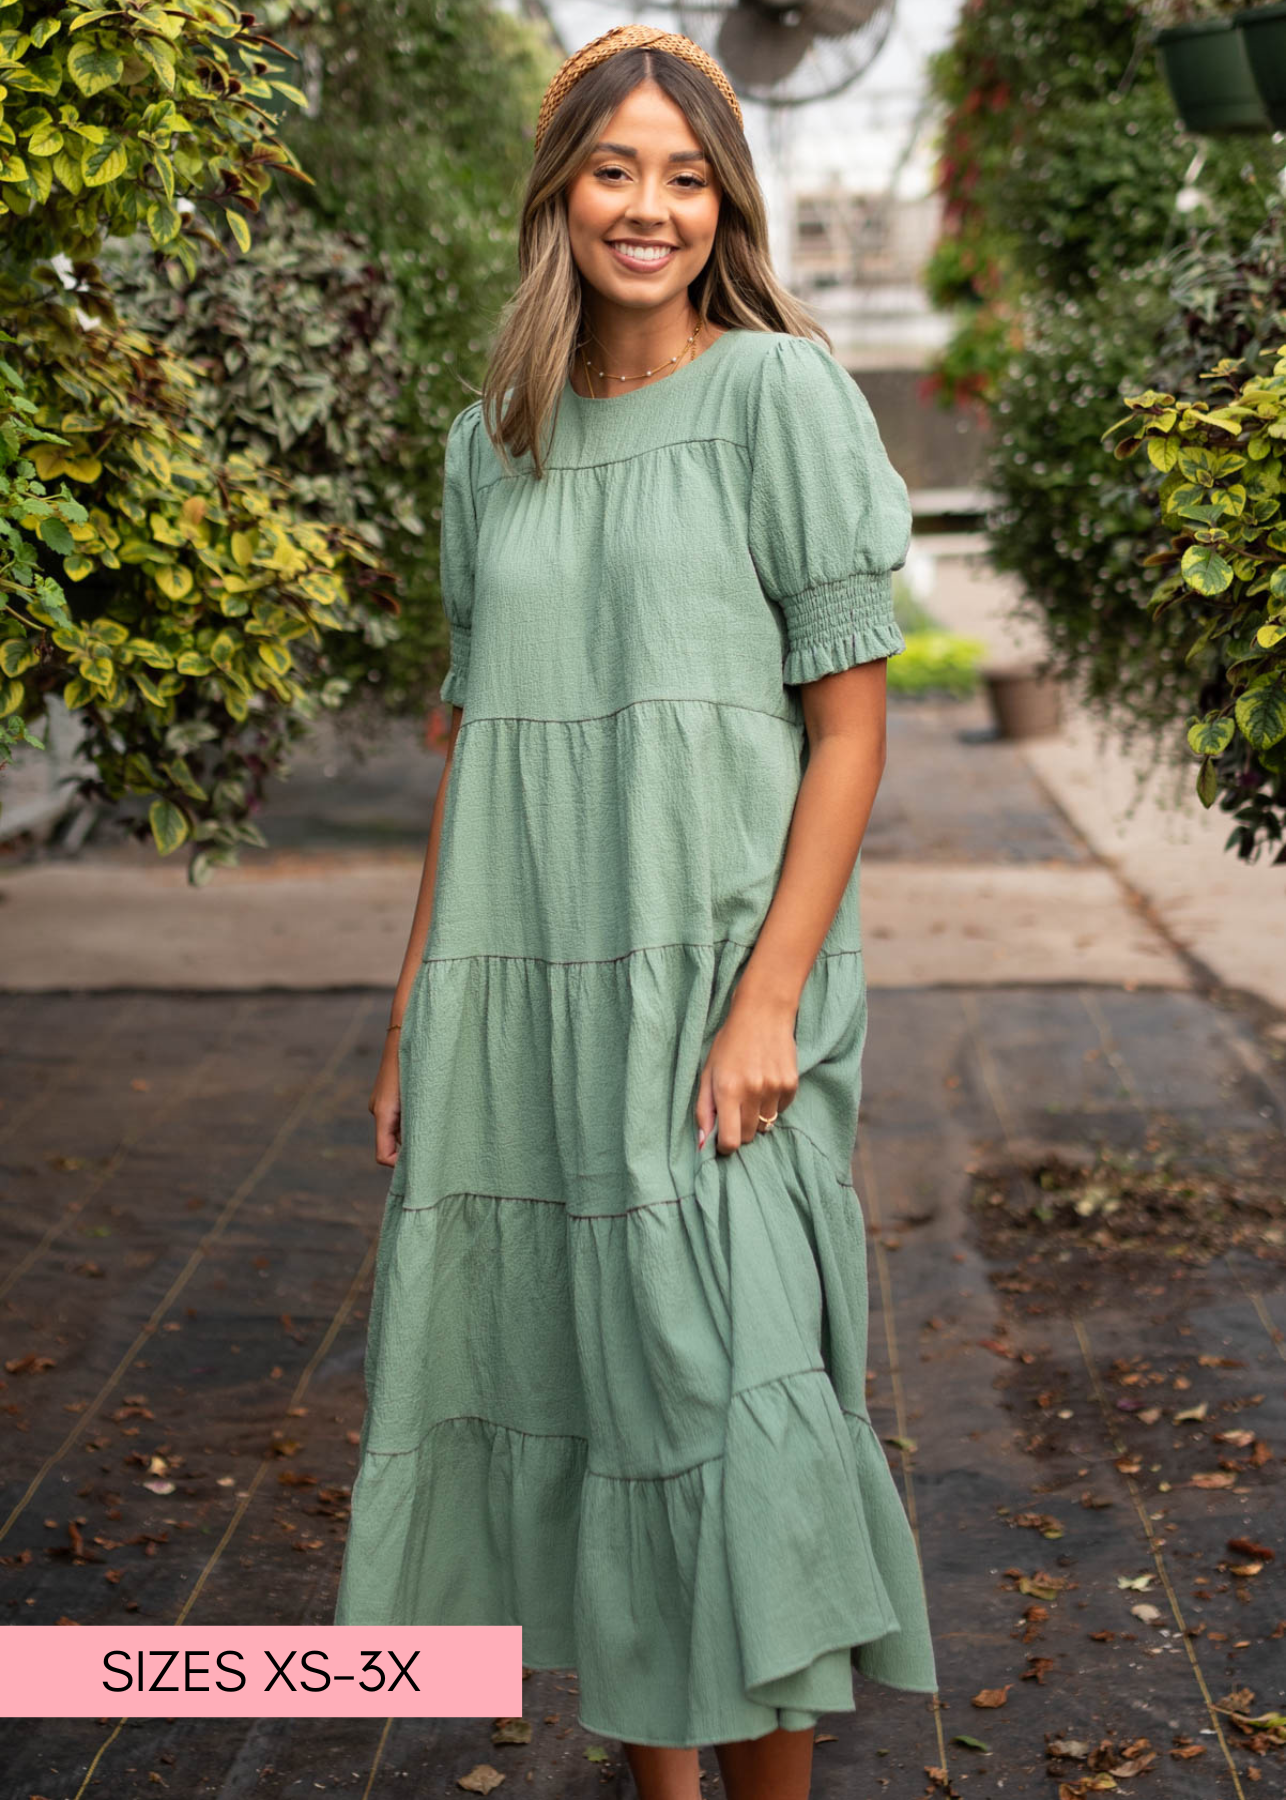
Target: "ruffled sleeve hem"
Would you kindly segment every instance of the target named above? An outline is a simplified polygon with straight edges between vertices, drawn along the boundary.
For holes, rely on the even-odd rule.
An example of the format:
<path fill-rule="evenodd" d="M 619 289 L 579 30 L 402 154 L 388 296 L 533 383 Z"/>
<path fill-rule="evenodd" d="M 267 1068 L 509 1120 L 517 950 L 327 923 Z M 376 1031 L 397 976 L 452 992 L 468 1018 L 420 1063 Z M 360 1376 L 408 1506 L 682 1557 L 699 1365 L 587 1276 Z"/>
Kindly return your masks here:
<path fill-rule="evenodd" d="M 451 625 L 451 658 L 450 667 L 440 689 L 441 702 L 463 707 L 465 702 L 471 637 L 470 631 L 458 625 Z"/>
<path fill-rule="evenodd" d="M 905 639 L 893 612 L 891 572 L 858 572 L 840 581 L 822 584 L 791 597 L 787 609 L 788 648 L 783 667 L 783 683 L 796 686 L 869 661 L 896 656 L 906 649 Z"/>

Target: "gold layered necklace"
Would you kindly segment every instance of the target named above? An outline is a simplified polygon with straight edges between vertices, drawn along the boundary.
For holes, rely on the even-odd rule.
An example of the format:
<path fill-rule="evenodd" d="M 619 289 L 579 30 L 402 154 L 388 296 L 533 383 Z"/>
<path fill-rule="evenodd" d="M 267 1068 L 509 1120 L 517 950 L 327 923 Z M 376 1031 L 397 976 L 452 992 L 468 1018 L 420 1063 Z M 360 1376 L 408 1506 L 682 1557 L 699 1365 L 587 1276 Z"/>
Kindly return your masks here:
<path fill-rule="evenodd" d="M 699 319 L 696 327 L 676 354 L 665 362 L 635 375 L 614 375 L 601 368 L 592 371 L 585 352 L 584 340 L 579 347 L 591 398 L 597 398 L 593 384 L 593 373 L 597 373 L 600 379 L 624 382 L 646 379 L 665 370 L 670 373 L 685 356 L 692 354 L 695 341 L 703 326 Z"/>

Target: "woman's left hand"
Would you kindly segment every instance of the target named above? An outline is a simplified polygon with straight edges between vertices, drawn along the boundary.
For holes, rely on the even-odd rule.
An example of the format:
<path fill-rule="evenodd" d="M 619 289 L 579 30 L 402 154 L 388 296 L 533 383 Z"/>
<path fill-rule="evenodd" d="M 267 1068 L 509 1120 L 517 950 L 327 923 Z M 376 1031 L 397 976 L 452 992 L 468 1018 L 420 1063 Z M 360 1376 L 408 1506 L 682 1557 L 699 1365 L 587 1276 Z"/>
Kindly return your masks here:
<path fill-rule="evenodd" d="M 725 1022 L 716 1034 L 701 1075 L 696 1110 L 699 1150 L 717 1123 L 717 1151 L 734 1151 L 767 1128 L 760 1123 L 760 1115 L 770 1119 L 789 1104 L 798 1089 L 797 1051 L 794 1034 L 795 1008 L 740 988 L 736 990 Z"/>

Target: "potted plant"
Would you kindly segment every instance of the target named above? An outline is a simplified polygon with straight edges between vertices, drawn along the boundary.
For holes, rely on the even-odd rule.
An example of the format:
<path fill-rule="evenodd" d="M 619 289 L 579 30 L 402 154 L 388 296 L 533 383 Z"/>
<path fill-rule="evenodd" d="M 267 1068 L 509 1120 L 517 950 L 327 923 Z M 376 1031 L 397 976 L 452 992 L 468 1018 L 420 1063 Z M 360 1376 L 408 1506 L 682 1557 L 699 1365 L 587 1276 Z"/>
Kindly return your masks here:
<path fill-rule="evenodd" d="M 1286 3 L 1256 6 L 1238 13 L 1233 20 L 1242 37 L 1252 75 L 1271 125 L 1276 130 L 1286 129 Z"/>
<path fill-rule="evenodd" d="M 1182 124 L 1190 132 L 1206 134 L 1267 131 L 1273 129 L 1250 66 L 1245 38 L 1237 23 L 1236 8 L 1215 0 L 1153 0 L 1148 10 L 1154 25 L 1154 41 L 1165 78 Z"/>
<path fill-rule="evenodd" d="M 1060 730 L 1062 721 L 1061 684 L 1043 664 L 1021 662 L 1008 665 L 986 665 L 981 671 L 997 733 L 1003 739 L 1023 739 L 1054 734 Z"/>

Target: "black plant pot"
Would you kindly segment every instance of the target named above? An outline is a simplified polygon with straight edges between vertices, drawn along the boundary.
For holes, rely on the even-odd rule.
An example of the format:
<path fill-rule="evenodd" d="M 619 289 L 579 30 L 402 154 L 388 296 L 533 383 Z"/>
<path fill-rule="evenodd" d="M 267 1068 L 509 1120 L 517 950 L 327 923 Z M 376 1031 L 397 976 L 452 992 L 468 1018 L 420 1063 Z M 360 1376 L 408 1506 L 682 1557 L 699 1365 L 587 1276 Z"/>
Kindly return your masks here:
<path fill-rule="evenodd" d="M 1272 4 L 1249 9 L 1234 15 L 1233 22 L 1242 34 L 1252 75 L 1273 130 L 1286 130 L 1286 4 Z"/>
<path fill-rule="evenodd" d="M 1178 114 L 1187 131 L 1207 135 L 1271 131 L 1272 127 L 1250 67 L 1245 40 L 1230 17 L 1172 26 L 1157 32 L 1154 43 Z"/>

